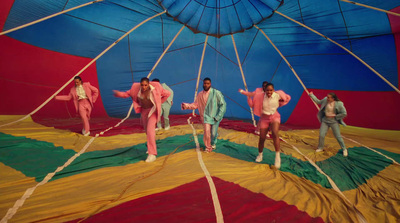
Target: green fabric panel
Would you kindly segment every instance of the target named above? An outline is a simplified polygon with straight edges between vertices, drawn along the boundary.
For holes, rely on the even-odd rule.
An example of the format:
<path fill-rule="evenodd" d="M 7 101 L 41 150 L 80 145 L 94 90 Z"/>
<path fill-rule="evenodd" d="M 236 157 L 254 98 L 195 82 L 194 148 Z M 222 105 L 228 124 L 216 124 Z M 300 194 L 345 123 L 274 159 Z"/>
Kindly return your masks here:
<path fill-rule="evenodd" d="M 348 157 L 343 157 L 343 151 L 341 150 L 334 156 L 322 161 L 316 163 L 337 185 L 341 191 L 344 191 L 354 189 L 361 185 L 387 167 L 392 164 L 392 161 L 364 147 L 355 147 L 351 148 L 348 148 Z M 373 148 L 376 150 L 399 162 L 400 158 L 400 154 L 393 153 L 380 149 Z"/>
<path fill-rule="evenodd" d="M 147 157 L 146 153 L 147 149 L 146 143 L 133 146 L 111 150 L 97 151 L 88 152 L 81 155 L 72 163 L 60 172 L 55 175 L 52 180 L 54 180 L 65 177 L 86 172 L 89 172 L 98 169 L 108 167 L 119 166 L 123 166 L 129 164 L 136 163 L 140 161 L 144 161 Z M 179 148 L 176 152 L 180 152 L 186 150 L 195 148 L 195 143 L 189 141 L 194 137 L 191 135 L 184 135 L 178 136 L 171 137 L 161 140 L 156 140 L 157 148 L 157 157 L 159 157 L 167 155 L 174 151 L 177 147 L 187 143 L 186 145 Z"/>
<path fill-rule="evenodd" d="M 76 153 L 72 150 L 66 150 L 61 147 L 55 147 L 54 144 L 0 133 L 0 162 L 22 172 L 27 176 L 36 178 L 39 183 L 46 175 L 65 163 L 71 157 Z M 363 184 L 382 170 L 393 163 L 380 155 L 362 147 L 348 148 L 349 153 L 349 157 L 343 157 L 341 150 L 334 156 L 323 161 L 315 162 L 324 172 L 330 176 L 342 191 L 354 189 Z M 106 167 L 119 166 L 135 163 L 145 160 L 147 156 L 146 152 L 147 150 L 146 143 L 133 146 L 103 151 L 94 151 L 85 153 L 80 156 L 71 164 L 53 177 L 53 180 Z M 325 176 L 319 173 L 309 162 L 300 160 L 291 156 L 281 154 L 282 164 L 280 170 L 299 176 L 321 185 L 326 188 L 332 188 Z M 215 152 L 224 154 L 234 158 L 253 163 L 258 153 L 257 148 L 231 142 L 227 140 L 219 140 Z M 157 140 L 158 157 L 164 156 L 170 153 L 177 147 L 190 141 L 193 135 L 187 135 L 170 137 L 162 140 Z M 265 149 L 262 164 L 274 165 L 275 152 Z M 400 162 L 400 154 L 393 153 L 380 149 L 375 149 L 377 150 Z M 178 149 L 177 152 L 195 148 L 194 142 L 191 142 L 186 145 Z M 204 148 L 202 141 L 202 136 L 200 136 L 201 147 Z"/>
<path fill-rule="evenodd" d="M 318 172 L 310 163 L 298 159 L 281 153 L 281 166 L 280 170 L 285 172 L 289 172 L 297 176 L 305 178 L 313 182 L 321 185 L 327 188 L 331 188 L 331 187 L 326 177 Z M 238 144 L 231 142 L 227 140 L 219 140 L 217 144 L 217 148 L 215 152 L 224 154 L 232 157 L 238 159 L 250 162 L 254 162 L 258 154 L 258 148 L 253 147 L 242 144 Z M 259 163 L 264 164 L 274 165 L 275 159 L 275 152 L 267 149 L 264 149 L 262 162 Z"/>
<path fill-rule="evenodd" d="M 354 189 L 363 184 L 368 180 L 393 163 L 390 160 L 370 150 L 363 147 L 355 147 L 353 148 L 348 148 L 349 153 L 349 157 L 343 157 L 341 149 L 336 155 L 322 161 L 316 162 L 317 165 L 334 181 L 341 191 Z M 326 177 L 318 172 L 308 161 L 303 161 L 293 157 L 281 153 L 281 171 L 289 172 L 298 176 L 305 178 L 326 188 L 332 188 Z M 221 153 L 244 161 L 255 162 L 255 159 L 258 154 L 258 148 L 247 146 L 243 144 L 238 144 L 230 142 L 226 140 L 218 140 L 216 152 Z M 264 148 L 263 159 L 262 163 L 272 165 L 274 165 L 275 157 L 275 152 Z M 393 153 L 380 149 L 374 149 L 399 162 L 400 158 L 400 154 Z"/>
<path fill-rule="evenodd" d="M 58 167 L 62 165 L 71 157 L 76 153 L 72 150 L 66 150 L 61 147 L 57 147 L 52 143 L 34 140 L 24 137 L 18 137 L 6 134 L 0 132 L 0 162 L 17 170 L 29 177 L 35 177 L 37 181 L 42 180 L 47 174 L 55 171 Z"/>

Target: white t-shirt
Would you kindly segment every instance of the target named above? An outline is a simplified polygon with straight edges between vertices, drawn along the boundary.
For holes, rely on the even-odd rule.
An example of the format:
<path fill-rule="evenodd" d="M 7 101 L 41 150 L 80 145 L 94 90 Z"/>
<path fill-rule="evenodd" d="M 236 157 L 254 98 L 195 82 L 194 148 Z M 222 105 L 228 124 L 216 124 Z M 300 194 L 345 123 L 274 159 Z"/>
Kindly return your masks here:
<path fill-rule="evenodd" d="M 336 116 L 335 111 L 334 113 L 335 101 L 334 101 L 330 103 L 327 103 L 326 107 L 325 108 L 325 116 Z"/>
<path fill-rule="evenodd" d="M 76 87 L 76 91 L 78 96 L 78 100 L 85 99 L 87 99 L 88 98 L 84 90 L 82 85 L 80 85 Z"/>
<path fill-rule="evenodd" d="M 265 94 L 264 93 L 263 108 L 263 114 L 270 115 L 274 114 L 277 110 L 279 106 L 279 100 L 281 99 L 280 95 L 274 92 L 273 92 L 270 98 Z"/>

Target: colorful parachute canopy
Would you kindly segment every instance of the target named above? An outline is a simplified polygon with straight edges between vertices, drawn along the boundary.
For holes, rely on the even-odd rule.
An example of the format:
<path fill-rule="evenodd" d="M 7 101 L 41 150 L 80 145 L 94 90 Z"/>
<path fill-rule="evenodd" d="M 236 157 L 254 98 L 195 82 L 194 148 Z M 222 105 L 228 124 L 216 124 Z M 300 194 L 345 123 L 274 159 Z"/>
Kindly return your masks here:
<path fill-rule="evenodd" d="M 274 83 L 276 89 L 281 89 L 292 96 L 291 102 L 279 110 L 282 116 L 282 122 L 305 126 L 318 126 L 316 115 L 317 111 L 300 82 L 291 69 L 295 71 L 306 88 L 322 99 L 329 92 L 335 92 L 345 104 L 348 114 L 345 122 L 350 125 L 381 129 L 399 129 L 400 94 L 388 83 L 399 89 L 400 27 L 399 16 L 342 1 L 294 0 L 281 1 L 267 0 L 225 1 L 207 1 L 105 0 L 94 3 L 13 32 L 0 36 L 0 102 L 0 114 L 28 114 L 40 105 L 95 58 L 127 32 L 148 18 L 167 9 L 166 13 L 154 18 L 140 26 L 119 42 L 80 74 L 84 81 L 88 81 L 100 88 L 101 98 L 96 104 L 92 115 L 99 116 L 125 117 L 132 101 L 113 97 L 113 90 L 128 90 L 132 84 L 151 73 L 150 79 L 157 78 L 171 87 L 175 93 L 174 103 L 171 112 L 177 114 L 188 113 L 180 110 L 180 103 L 193 101 L 206 34 L 209 35 L 201 68 L 201 78 L 211 77 L 213 87 L 222 91 L 228 103 L 226 117 L 245 119 L 251 118 L 246 98 L 238 93 L 238 88 L 245 88 L 244 79 L 249 91 L 254 91 L 265 80 Z M 66 0 L 62 1 L 40 0 L 2 0 L 0 4 L 0 28 L 4 31 L 89 2 L 88 0 Z M 69 117 L 75 113 L 72 103 L 50 102 L 36 114 L 48 117 Z M 359 3 L 393 12 L 400 13 L 400 2 L 396 0 L 358 0 Z M 183 25 L 186 26 L 156 66 L 154 66 Z M 262 33 L 267 35 L 290 64 L 290 67 Z M 346 48 L 360 58 L 365 64 L 337 45 L 327 39 L 331 39 Z M 323 37 L 289 19 L 290 18 L 328 37 Z M 68 94 L 71 83 L 61 93 Z M 237 56 L 240 60 L 243 72 L 243 79 Z M 386 82 L 376 74 L 380 73 Z M 376 73 L 369 69 L 367 65 L 374 69 Z"/>

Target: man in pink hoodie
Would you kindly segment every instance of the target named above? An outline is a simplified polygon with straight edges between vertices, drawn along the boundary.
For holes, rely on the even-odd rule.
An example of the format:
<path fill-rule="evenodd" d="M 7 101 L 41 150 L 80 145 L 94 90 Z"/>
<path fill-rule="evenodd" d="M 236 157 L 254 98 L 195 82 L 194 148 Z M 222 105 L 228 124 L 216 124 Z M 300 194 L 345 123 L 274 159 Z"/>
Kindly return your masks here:
<path fill-rule="evenodd" d="M 80 114 L 83 124 L 83 128 L 82 133 L 85 137 L 90 135 L 90 123 L 89 125 L 90 116 L 93 106 L 98 97 L 99 93 L 98 89 L 90 84 L 89 82 L 82 83 L 81 77 L 77 76 L 74 78 L 75 86 L 71 88 L 69 95 L 63 95 L 54 97 L 57 100 L 68 101 L 72 99 L 74 103 L 76 110 Z"/>
<path fill-rule="evenodd" d="M 122 92 L 114 90 L 114 96 L 124 98 L 131 97 L 132 99 L 135 112 L 141 114 L 141 122 L 146 132 L 147 138 L 148 156 L 145 162 L 152 162 L 156 160 L 157 150 L 155 138 L 155 129 L 156 123 L 160 120 L 161 112 L 161 105 L 167 100 L 170 95 L 170 92 L 162 88 L 159 82 L 150 82 L 148 78 L 145 77 L 141 79 L 140 83 L 134 83 L 131 88 L 131 89 L 125 92 Z"/>

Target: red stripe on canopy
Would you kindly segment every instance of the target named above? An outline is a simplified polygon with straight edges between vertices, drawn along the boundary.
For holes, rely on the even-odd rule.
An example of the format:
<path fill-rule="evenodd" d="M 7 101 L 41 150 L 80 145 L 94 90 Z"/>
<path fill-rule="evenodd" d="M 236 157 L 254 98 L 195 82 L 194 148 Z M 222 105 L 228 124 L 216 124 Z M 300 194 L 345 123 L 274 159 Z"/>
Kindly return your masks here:
<path fill-rule="evenodd" d="M 0 114 L 5 115 L 21 115 L 28 114 L 39 106 L 62 86 L 79 71 L 91 61 L 91 59 L 55 52 L 34 46 L 18 41 L 7 36 L 0 36 L 0 71 L 1 75 L 0 80 L 0 86 L 2 86 L 2 92 L 9 92 L 6 94 L 0 94 L 0 101 L 2 102 L 0 108 Z M 73 117 L 77 115 L 72 101 L 68 102 L 58 101 L 52 100 L 36 114 L 39 116 L 50 117 Z M 92 64 L 89 68 L 84 71 L 81 76 L 84 82 L 90 82 L 93 86 L 98 87 L 96 64 Z M 102 102 L 101 93 L 92 112 L 92 116 L 107 116 Z M 68 94 L 73 84 L 73 82 L 63 90 L 60 94 Z"/>
<path fill-rule="evenodd" d="M 400 96 L 396 91 L 384 92 L 343 91 L 335 90 L 334 92 L 344 104 L 347 111 L 347 116 L 344 120 L 346 124 L 354 126 L 377 129 L 396 130 L 400 130 L 400 119 L 398 118 L 398 114 L 392 111 L 400 111 L 400 103 L 396 103 L 400 100 Z M 306 92 L 303 93 L 286 124 L 295 124 L 301 126 L 318 128 L 320 125 L 317 118 L 318 111 Z M 312 91 L 317 98 L 322 99 L 327 96 L 328 93 L 333 92 L 332 90 L 307 89 L 311 92 Z"/>
<path fill-rule="evenodd" d="M 83 222 L 215 222 L 216 220 L 213 203 L 206 178 L 202 178 L 198 180 L 161 193 L 151 195 L 127 202 L 99 213 L 87 219 Z M 296 206 L 288 204 L 282 201 L 276 201 L 271 199 L 260 193 L 254 193 L 233 183 L 224 181 L 218 178 L 212 177 L 216 187 L 225 223 L 226 222 L 291 222 L 302 223 L 325 222 L 320 218 L 312 218 L 307 213 L 298 210 Z M 71 221 L 78 222 L 79 220 Z"/>

